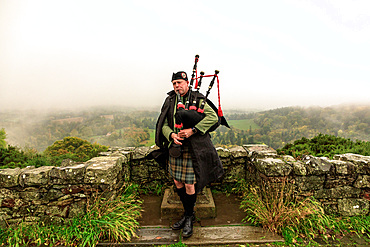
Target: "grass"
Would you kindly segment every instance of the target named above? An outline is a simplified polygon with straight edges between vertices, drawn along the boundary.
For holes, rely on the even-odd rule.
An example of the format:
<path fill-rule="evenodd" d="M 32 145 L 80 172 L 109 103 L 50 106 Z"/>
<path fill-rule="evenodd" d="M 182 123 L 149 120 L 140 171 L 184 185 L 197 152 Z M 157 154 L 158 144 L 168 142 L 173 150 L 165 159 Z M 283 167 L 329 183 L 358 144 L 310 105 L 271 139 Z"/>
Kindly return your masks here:
<path fill-rule="evenodd" d="M 159 196 L 163 195 L 166 188 L 168 188 L 168 184 L 164 183 L 164 184 L 158 181 L 150 184 L 139 184 L 137 190 L 140 195 L 146 195 L 153 194 Z"/>
<path fill-rule="evenodd" d="M 280 234 L 285 238 L 285 244 L 292 244 L 313 245 L 317 244 L 314 239 L 320 239 L 325 242 L 334 241 L 338 241 L 345 236 L 349 236 L 353 233 L 368 239 L 370 238 L 370 216 L 337 217 L 332 215 L 325 214 L 323 209 L 318 201 L 311 197 L 305 198 L 299 198 L 294 190 L 294 185 L 289 183 L 287 179 L 283 179 L 280 183 L 262 182 L 260 186 L 248 188 L 245 184 L 240 183 L 237 187 L 244 188 L 241 207 L 248 214 L 244 220 L 257 226 L 261 226 L 269 231 Z"/>
<path fill-rule="evenodd" d="M 99 196 L 95 196 L 87 205 L 85 213 L 61 224 L 51 224 L 47 225 L 42 222 L 31 225 L 23 222 L 15 226 L 10 226 L 0 231 L 0 242 L 11 246 L 55 246 L 59 244 L 70 246 L 96 246 L 100 241 L 119 242 L 130 241 L 132 237 L 136 237 L 136 229 L 140 226 L 137 220 L 141 214 L 141 201 L 137 200 L 137 186 L 132 185 L 128 185 L 123 188 L 120 194 L 116 199 L 109 200 Z"/>
<path fill-rule="evenodd" d="M 244 197 L 242 201 L 241 206 L 247 214 L 246 220 L 255 224 L 259 224 L 268 230 L 275 233 L 282 234 L 284 228 L 299 225 L 304 220 L 314 215 L 316 216 L 318 221 L 324 220 L 324 211 L 315 201 L 310 198 L 306 198 L 301 200 L 296 199 L 293 192 L 293 185 L 288 183 L 285 178 L 281 183 L 264 183 L 259 187 L 251 187 L 248 192 Z M 317 227 L 321 227 L 320 223 Z"/>
<path fill-rule="evenodd" d="M 187 245 L 181 242 L 177 243 L 169 245 L 159 245 L 159 247 L 186 247 Z"/>
<path fill-rule="evenodd" d="M 256 125 L 252 119 L 244 119 L 240 120 L 228 120 L 229 125 L 230 125 L 235 128 L 242 130 L 249 130 L 250 128 L 253 129 L 251 130 L 260 128 L 257 124 Z"/>
<path fill-rule="evenodd" d="M 149 129 L 150 139 L 148 140 L 146 140 L 140 143 L 141 144 L 145 145 L 146 146 L 151 146 L 155 144 L 155 130 L 153 129 Z"/>

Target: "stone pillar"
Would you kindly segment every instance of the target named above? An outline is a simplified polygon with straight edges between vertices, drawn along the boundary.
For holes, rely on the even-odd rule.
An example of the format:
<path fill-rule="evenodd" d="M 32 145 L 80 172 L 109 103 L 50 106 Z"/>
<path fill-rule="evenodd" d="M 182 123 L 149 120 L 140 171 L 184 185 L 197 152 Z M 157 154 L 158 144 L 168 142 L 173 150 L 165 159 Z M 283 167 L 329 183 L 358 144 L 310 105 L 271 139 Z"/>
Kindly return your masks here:
<path fill-rule="evenodd" d="M 175 193 L 172 187 L 170 189 L 166 189 L 163 198 L 161 206 L 161 219 L 179 218 L 184 212 L 183 206 L 181 202 L 179 197 L 176 192 Z M 216 209 L 211 190 L 209 188 L 205 188 L 202 192 L 197 195 L 197 199 L 196 203 L 195 208 L 196 217 L 201 219 L 214 218 L 216 217 Z"/>

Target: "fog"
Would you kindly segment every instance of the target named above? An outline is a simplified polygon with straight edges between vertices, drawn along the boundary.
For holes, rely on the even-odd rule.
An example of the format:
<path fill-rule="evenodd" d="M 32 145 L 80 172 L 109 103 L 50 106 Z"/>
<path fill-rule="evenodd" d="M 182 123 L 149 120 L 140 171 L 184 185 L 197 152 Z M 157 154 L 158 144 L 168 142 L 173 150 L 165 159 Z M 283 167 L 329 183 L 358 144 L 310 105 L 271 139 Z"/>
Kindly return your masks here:
<path fill-rule="evenodd" d="M 219 70 L 221 102 L 223 109 L 263 109 L 290 106 L 327 106 L 351 103 L 369 103 L 370 80 L 370 2 L 366 0 L 350 1 L 346 0 L 308 1 L 188 1 L 184 2 L 172 1 L 53 1 L 45 0 L 19 1 L 1 0 L 0 8 L 0 110 L 59 109 L 70 109 L 93 106 L 117 106 L 159 108 L 171 86 L 171 74 L 184 69 L 190 76 L 196 54 L 201 55 L 197 69 L 211 75 L 215 69 Z M 217 106 L 217 87 L 213 87 L 210 98 Z M 209 82 L 205 80 L 201 92 L 205 92 Z"/>

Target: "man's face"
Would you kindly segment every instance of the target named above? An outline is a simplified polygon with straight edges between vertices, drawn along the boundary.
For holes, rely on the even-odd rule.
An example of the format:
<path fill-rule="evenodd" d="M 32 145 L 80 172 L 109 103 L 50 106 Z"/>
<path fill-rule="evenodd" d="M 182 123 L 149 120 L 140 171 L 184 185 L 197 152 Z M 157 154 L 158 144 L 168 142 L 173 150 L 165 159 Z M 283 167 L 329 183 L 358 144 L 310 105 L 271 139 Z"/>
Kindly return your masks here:
<path fill-rule="evenodd" d="M 188 83 L 188 82 L 182 79 L 172 80 L 174 90 L 177 92 L 179 92 L 181 96 L 185 95 L 188 91 L 189 90 Z"/>

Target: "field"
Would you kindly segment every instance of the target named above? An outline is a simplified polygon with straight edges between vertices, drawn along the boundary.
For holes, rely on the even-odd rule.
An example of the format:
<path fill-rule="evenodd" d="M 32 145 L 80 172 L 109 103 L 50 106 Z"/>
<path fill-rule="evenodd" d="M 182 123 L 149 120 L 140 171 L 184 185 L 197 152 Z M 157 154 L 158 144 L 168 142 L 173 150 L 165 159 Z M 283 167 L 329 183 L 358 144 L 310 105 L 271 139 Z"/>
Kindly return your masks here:
<path fill-rule="evenodd" d="M 144 145 L 145 146 L 150 146 L 155 145 L 155 130 L 153 129 L 149 129 L 150 137 L 150 139 L 142 142 L 140 144 Z"/>
<path fill-rule="evenodd" d="M 241 120 L 228 120 L 229 125 L 237 129 L 244 130 L 249 130 L 249 128 L 254 129 L 259 129 L 259 126 L 257 124 L 256 125 L 252 119 L 243 119 Z"/>

